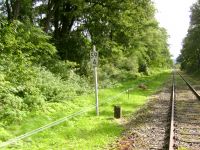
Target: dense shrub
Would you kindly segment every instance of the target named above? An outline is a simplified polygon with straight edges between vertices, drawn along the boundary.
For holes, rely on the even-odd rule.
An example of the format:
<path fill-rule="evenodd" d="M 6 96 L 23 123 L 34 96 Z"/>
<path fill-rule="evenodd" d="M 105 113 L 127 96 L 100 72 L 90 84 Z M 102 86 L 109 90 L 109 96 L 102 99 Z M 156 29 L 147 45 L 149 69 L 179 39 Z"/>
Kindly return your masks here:
<path fill-rule="evenodd" d="M 44 67 L 31 65 L 28 65 L 30 62 L 24 58 L 22 65 L 16 61 L 15 56 L 11 56 L 6 58 L 2 58 L 0 62 L 0 86 L 0 119 L 5 118 L 12 118 L 14 119 L 22 117 L 26 111 L 31 111 L 31 110 L 44 108 L 46 102 L 61 102 L 67 100 L 69 100 L 75 96 L 91 91 L 89 86 L 85 80 L 76 74 L 71 70 L 68 75 L 69 76 L 65 80 L 61 79 L 61 76 L 54 74 Z"/>
<path fill-rule="evenodd" d="M 2 74 L 1 72 L 0 77 L 0 119 L 7 119 L 7 121 L 12 120 L 18 120 L 22 118 L 20 117 L 23 117 L 25 113 L 24 113 L 27 107 L 25 103 L 24 104 L 23 99 L 16 94 L 18 91 L 17 86 L 14 85 L 10 82 L 5 80 L 5 74 Z"/>
<path fill-rule="evenodd" d="M 60 102 L 71 99 L 75 96 L 91 91 L 89 86 L 85 78 L 81 77 L 75 73 L 76 69 L 76 64 L 68 61 L 60 61 L 56 55 L 56 50 L 54 46 L 48 42 L 50 38 L 41 29 L 31 26 L 29 23 L 23 24 L 17 21 L 10 24 L 6 23 L 0 26 L 0 52 L 1 50 L 0 59 L 0 120 L 12 121 L 13 120 L 20 120 L 29 112 L 35 110 L 41 109 L 45 109 L 45 103 L 50 102 Z"/>
<path fill-rule="evenodd" d="M 101 88 L 106 87 L 110 87 L 114 85 L 118 82 L 131 79 L 135 79 L 138 75 L 138 70 L 139 66 L 138 65 L 137 58 L 126 57 L 122 57 L 117 59 L 111 60 L 114 62 L 112 63 L 110 62 L 100 66 L 98 70 L 98 73 L 100 85 Z"/>
<path fill-rule="evenodd" d="M 44 63 L 53 57 L 56 53 L 56 49 L 53 45 L 49 43 L 50 37 L 39 28 L 32 26 L 30 22 L 27 21 L 26 24 L 22 23 L 18 21 L 14 21 L 14 22 L 10 24 L 5 22 L 6 23 L 1 24 L 0 29 L 0 47 L 1 53 L 8 54 L 12 54 L 19 55 L 22 53 L 27 57 L 33 62 L 42 64 L 43 63 Z"/>

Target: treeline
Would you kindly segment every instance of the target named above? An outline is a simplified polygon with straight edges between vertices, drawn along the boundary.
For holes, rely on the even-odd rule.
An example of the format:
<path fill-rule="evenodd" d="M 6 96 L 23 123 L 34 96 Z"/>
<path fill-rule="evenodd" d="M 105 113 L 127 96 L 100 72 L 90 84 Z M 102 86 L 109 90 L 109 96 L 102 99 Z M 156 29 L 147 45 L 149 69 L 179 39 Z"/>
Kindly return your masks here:
<path fill-rule="evenodd" d="M 168 48 L 166 30 L 159 27 L 158 23 L 155 19 L 155 9 L 151 0 L 92 0 L 5 0 L 0 3 L 0 101 L 0 119 L 8 117 L 14 117 L 18 118 L 30 110 L 43 107 L 45 102 L 57 102 L 62 101 L 70 97 L 84 93 L 90 89 L 89 81 L 92 79 L 91 68 L 89 57 L 89 53 L 95 44 L 100 56 L 99 65 L 99 79 L 102 81 L 100 85 L 108 85 L 113 80 L 122 80 L 136 77 L 139 73 L 148 74 L 150 69 L 156 67 L 170 67 L 172 64 Z"/>
<path fill-rule="evenodd" d="M 81 73 L 86 73 L 86 68 L 88 61 L 88 54 L 91 49 L 92 44 L 96 45 L 101 57 L 102 61 L 100 61 L 102 65 L 113 62 L 118 68 L 126 68 L 126 70 L 135 69 L 135 73 L 139 67 L 139 71 L 146 71 L 144 67 L 154 66 L 163 67 L 170 62 L 168 47 L 166 42 L 167 36 L 166 31 L 158 26 L 158 24 L 154 17 L 155 10 L 151 0 L 122 0 L 124 1 L 113 0 L 109 1 L 105 0 L 58 0 L 6 0 L 1 6 L 3 14 L 9 22 L 16 20 L 23 22 L 28 19 L 34 26 L 38 26 L 52 37 L 51 42 L 56 46 L 58 54 L 62 60 L 68 60 L 76 62 L 81 66 Z M 131 64 L 127 66 L 127 61 Z M 133 60 L 131 63 L 128 59 Z"/>
<path fill-rule="evenodd" d="M 200 0 L 198 0 L 196 3 L 195 2 L 191 8 L 190 25 L 187 35 L 184 39 L 183 42 L 183 47 L 181 51 L 181 55 L 178 57 L 177 61 L 181 63 L 181 69 L 185 70 L 188 72 L 199 72 L 200 70 L 200 35 L 199 37 L 200 31 Z"/>

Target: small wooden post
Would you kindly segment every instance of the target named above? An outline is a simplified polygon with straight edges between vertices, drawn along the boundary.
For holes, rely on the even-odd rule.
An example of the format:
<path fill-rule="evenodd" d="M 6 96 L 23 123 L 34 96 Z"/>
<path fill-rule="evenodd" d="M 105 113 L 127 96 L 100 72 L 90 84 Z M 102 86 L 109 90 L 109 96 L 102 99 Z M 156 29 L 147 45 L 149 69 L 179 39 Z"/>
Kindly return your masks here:
<path fill-rule="evenodd" d="M 114 106 L 114 118 L 118 119 L 122 117 L 122 110 L 120 106 Z"/>

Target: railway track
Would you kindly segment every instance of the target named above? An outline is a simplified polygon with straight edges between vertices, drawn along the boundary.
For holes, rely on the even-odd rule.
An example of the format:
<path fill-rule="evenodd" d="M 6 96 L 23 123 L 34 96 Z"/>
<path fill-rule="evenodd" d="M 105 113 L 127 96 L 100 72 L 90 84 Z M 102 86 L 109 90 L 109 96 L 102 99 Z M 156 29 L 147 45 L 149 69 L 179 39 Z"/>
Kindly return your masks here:
<path fill-rule="evenodd" d="M 175 79 L 173 83 L 174 88 L 171 89 L 173 89 L 172 94 L 175 93 L 175 87 L 176 89 L 176 96 L 172 96 L 172 108 L 172 113 L 171 117 L 170 144 L 169 149 L 172 150 L 180 149 L 187 150 L 185 149 L 192 150 L 199 150 L 200 148 L 200 97 L 199 95 L 193 87 L 184 79 L 182 75 L 178 73 L 176 76 L 176 88 L 175 85 Z M 180 78 L 186 83 L 187 87 L 182 84 L 184 83 L 180 81 Z"/>
<path fill-rule="evenodd" d="M 124 134 L 115 144 L 111 144 L 111 147 L 108 149 L 133 150 L 200 150 L 200 96 L 184 78 L 178 72 L 173 74 L 172 88 L 170 88 L 172 82 L 168 82 L 164 89 L 158 93 L 156 97 L 153 97 L 144 108 L 138 111 L 127 125 L 128 129 Z M 171 99 L 171 101 L 168 100 Z"/>

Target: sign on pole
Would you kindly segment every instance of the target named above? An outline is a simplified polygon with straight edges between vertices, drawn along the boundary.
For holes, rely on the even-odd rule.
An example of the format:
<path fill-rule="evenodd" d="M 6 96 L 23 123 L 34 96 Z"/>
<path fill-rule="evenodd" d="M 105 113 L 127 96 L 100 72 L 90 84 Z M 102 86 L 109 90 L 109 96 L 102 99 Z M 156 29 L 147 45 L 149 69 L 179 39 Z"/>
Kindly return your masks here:
<path fill-rule="evenodd" d="M 93 51 L 90 52 L 90 58 L 92 65 L 94 69 L 94 74 L 95 88 L 95 92 L 96 106 L 96 115 L 99 116 L 99 109 L 98 104 L 99 106 L 98 101 L 98 87 L 97 72 L 98 58 L 98 52 L 96 50 L 95 44 L 93 47 Z"/>
<path fill-rule="evenodd" d="M 90 59 L 93 67 L 97 67 L 98 63 L 98 52 L 96 50 L 95 45 L 93 48 L 93 51 L 90 52 Z"/>

